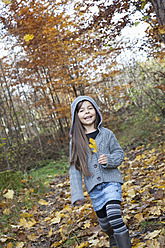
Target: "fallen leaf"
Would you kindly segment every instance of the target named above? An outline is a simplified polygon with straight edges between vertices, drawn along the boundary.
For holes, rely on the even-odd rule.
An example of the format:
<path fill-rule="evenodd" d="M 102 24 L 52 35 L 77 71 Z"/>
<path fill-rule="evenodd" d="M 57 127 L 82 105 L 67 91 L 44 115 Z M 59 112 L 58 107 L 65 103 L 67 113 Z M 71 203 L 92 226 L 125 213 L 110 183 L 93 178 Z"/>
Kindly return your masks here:
<path fill-rule="evenodd" d="M 148 240 L 147 242 L 146 240 L 146 244 L 148 248 L 161 248 L 160 245 L 157 240 Z"/>
<path fill-rule="evenodd" d="M 89 228 L 91 224 L 89 222 L 87 223 L 84 224 L 84 229 Z"/>
<path fill-rule="evenodd" d="M 0 237 L 0 242 L 5 243 L 7 241 L 7 237 L 3 236 L 4 237 Z"/>
<path fill-rule="evenodd" d="M 38 237 L 38 235 L 37 237 L 35 233 L 32 233 L 27 235 L 28 240 L 33 241 L 35 241 Z"/>
<path fill-rule="evenodd" d="M 158 30 L 160 34 L 165 34 L 165 25 L 163 27 L 162 25 L 159 29 L 158 27 Z"/>
<path fill-rule="evenodd" d="M 16 248 L 20 248 L 24 247 L 24 242 L 17 242 L 16 244 Z"/>
<path fill-rule="evenodd" d="M 139 223 L 143 221 L 144 219 L 143 214 L 141 213 L 137 214 L 136 215 L 135 213 L 134 218 L 136 218 Z"/>
<path fill-rule="evenodd" d="M 95 240 L 89 240 L 89 243 L 92 245 L 96 246 L 99 242 L 99 240 L 97 239 L 93 239 Z"/>
<path fill-rule="evenodd" d="M 12 212 L 9 210 L 11 209 L 7 208 L 5 210 L 4 208 L 3 214 L 8 215 Z"/>
<path fill-rule="evenodd" d="M 56 242 L 52 244 L 51 247 L 57 247 L 62 243 L 60 242 Z"/>
<path fill-rule="evenodd" d="M 61 183 L 59 184 L 57 184 L 56 187 L 61 187 L 65 184 Z"/>
<path fill-rule="evenodd" d="M 40 199 L 38 203 L 41 205 L 47 205 L 50 204 L 46 201 L 42 199 Z"/>
<path fill-rule="evenodd" d="M 134 198 L 136 194 L 134 188 L 132 188 L 127 191 L 129 192 L 127 192 L 129 197 Z"/>
<path fill-rule="evenodd" d="M 143 238 L 147 239 L 152 239 L 158 236 L 161 232 L 161 230 L 156 230 L 148 234 Z"/>
<path fill-rule="evenodd" d="M 52 218 L 54 219 L 51 219 L 50 223 L 52 224 L 56 224 L 60 222 L 61 218 L 61 213 L 57 212 L 56 215 L 56 217 Z"/>
<path fill-rule="evenodd" d="M 28 218 L 33 217 L 33 215 L 27 212 L 23 212 L 25 213 L 21 213 L 20 216 L 24 218 Z"/>
<path fill-rule="evenodd" d="M 149 211 L 151 214 L 160 216 L 161 214 L 161 206 L 159 209 L 158 205 L 156 208 L 156 206 L 149 209 L 151 210 Z"/>
<path fill-rule="evenodd" d="M 47 236 L 47 237 L 51 237 L 53 232 L 52 233 L 52 228 L 51 228 Z"/>
<path fill-rule="evenodd" d="M 87 242 L 83 241 L 81 244 L 76 246 L 76 248 L 80 248 L 89 247 L 89 242 Z"/>
<path fill-rule="evenodd" d="M 158 122 L 160 120 L 156 115 L 155 117 L 155 121 Z"/>
<path fill-rule="evenodd" d="M 12 242 L 9 242 L 6 247 L 8 248 L 12 248 L 13 246 Z"/>
<path fill-rule="evenodd" d="M 6 4 L 10 4 L 12 2 L 9 0 L 2 0 L 2 2 L 4 2 Z"/>
<path fill-rule="evenodd" d="M 20 226 L 21 226 L 25 227 L 30 228 L 36 224 L 36 221 L 33 219 L 32 219 L 29 221 L 28 222 L 25 218 L 21 218 L 20 221 Z"/>
<path fill-rule="evenodd" d="M 14 191 L 12 190 L 7 190 L 9 191 L 5 194 L 4 195 L 5 198 L 9 199 L 13 199 L 14 193 Z"/>

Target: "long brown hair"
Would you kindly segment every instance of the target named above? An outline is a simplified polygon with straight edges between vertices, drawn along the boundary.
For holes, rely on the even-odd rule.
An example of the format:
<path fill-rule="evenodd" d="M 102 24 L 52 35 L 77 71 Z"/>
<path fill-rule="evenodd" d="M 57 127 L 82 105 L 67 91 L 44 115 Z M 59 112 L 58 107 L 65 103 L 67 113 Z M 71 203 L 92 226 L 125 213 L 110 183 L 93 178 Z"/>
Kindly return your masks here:
<path fill-rule="evenodd" d="M 79 102 L 76 108 L 74 115 L 74 120 L 72 132 L 72 145 L 71 160 L 70 165 L 75 165 L 76 169 L 81 170 L 85 176 L 91 176 L 91 174 L 88 170 L 87 165 L 87 153 L 89 145 L 87 137 L 85 133 L 85 129 L 80 121 L 78 116 L 78 112 L 80 109 L 82 105 L 85 100 Z M 100 121 L 100 117 L 98 114 L 97 110 L 95 108 L 96 112 L 96 118 L 94 127 L 97 128 L 98 125 Z"/>

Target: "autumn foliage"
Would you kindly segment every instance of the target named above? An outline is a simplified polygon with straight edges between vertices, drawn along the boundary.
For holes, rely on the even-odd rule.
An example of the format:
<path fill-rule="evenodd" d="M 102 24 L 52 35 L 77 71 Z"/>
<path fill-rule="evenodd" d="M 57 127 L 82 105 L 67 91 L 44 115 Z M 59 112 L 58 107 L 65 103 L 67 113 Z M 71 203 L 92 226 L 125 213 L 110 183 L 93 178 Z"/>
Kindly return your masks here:
<path fill-rule="evenodd" d="M 1 208 L 1 216 L 10 216 L 14 210 L 18 203 L 24 202 L 24 198 L 34 200 L 33 204 L 29 209 L 26 204 L 22 206 L 16 221 L 11 220 L 5 228 L 3 220 L 0 224 L 2 234 L 0 238 L 0 243 L 2 247 L 23 247 L 27 248 L 38 247 L 74 247 L 78 248 L 87 247 L 108 247 L 108 237 L 100 230 L 95 213 L 93 210 L 90 199 L 84 187 L 84 193 L 86 201 L 84 205 L 76 207 L 71 206 L 70 184 L 69 179 L 68 172 L 65 176 L 55 175 L 44 183 L 48 186 L 47 194 L 41 195 L 35 194 L 35 189 L 32 185 L 27 190 L 28 182 L 32 179 L 22 180 L 22 184 L 27 186 L 17 194 L 13 189 L 6 189 L 3 193 L 0 204 Z M 141 146 L 128 152 L 124 161 L 120 167 L 125 182 L 122 187 L 123 191 L 122 198 L 123 199 L 122 206 L 124 220 L 129 228 L 133 247 L 163 248 L 165 244 L 164 227 L 165 220 L 163 214 L 165 210 L 164 174 L 165 148 L 160 147 L 151 149 L 149 143 L 148 146 Z"/>
<path fill-rule="evenodd" d="M 158 98 L 155 102 L 164 116 L 164 100 L 158 100 L 164 98 L 164 84 L 162 80 L 165 74 L 162 70 L 164 50 L 160 48 L 164 38 L 164 24 L 162 15 L 158 16 L 152 1 L 114 1 L 108 4 L 95 1 L 88 2 L 70 1 L 30 1 L 3 0 L 0 18 L 2 25 L 1 38 L 5 45 L 6 54 L 0 60 L 0 99 L 1 107 L 0 128 L 1 170 L 21 169 L 26 172 L 30 167 L 35 167 L 38 161 L 46 159 L 59 159 L 59 151 L 63 150 L 67 153 L 68 136 L 70 125 L 70 105 L 74 98 L 80 95 L 87 94 L 94 97 L 103 113 L 105 123 L 109 125 L 112 115 L 110 117 L 108 112 L 113 113 L 120 109 L 125 109 L 135 103 L 136 94 L 132 90 L 137 87 L 137 79 L 132 80 L 132 76 L 124 74 L 126 69 L 117 62 L 117 58 L 124 49 L 131 49 L 134 45 L 122 39 L 122 30 L 127 26 L 137 25 L 141 22 L 149 24 L 146 31 L 148 38 L 142 44 L 140 48 L 156 58 L 159 53 L 161 66 L 156 73 L 153 69 L 153 77 L 159 74 L 159 78 L 154 81 L 150 88 L 154 88 Z M 139 21 L 134 22 L 131 18 L 136 11 L 142 12 Z M 149 101 L 154 103 L 153 96 L 149 95 Z M 145 85 L 149 82 L 147 78 Z"/>

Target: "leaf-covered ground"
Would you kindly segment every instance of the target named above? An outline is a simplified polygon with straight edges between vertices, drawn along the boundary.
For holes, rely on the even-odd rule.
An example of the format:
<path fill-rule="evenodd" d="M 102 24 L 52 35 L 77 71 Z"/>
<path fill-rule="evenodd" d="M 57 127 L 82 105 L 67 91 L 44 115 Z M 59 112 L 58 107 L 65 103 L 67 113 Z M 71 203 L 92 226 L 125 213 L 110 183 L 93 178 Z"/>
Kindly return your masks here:
<path fill-rule="evenodd" d="M 17 197 L 16 201 L 21 201 L 22 195 L 26 194 L 36 202 L 31 207 L 27 208 L 28 204 L 23 206 L 18 220 L 16 224 L 10 223 L 5 228 L 1 222 L 1 228 L 0 247 L 15 247 L 19 248 L 24 247 L 28 248 L 51 247 L 82 247 L 108 247 L 108 238 L 100 229 L 88 195 L 85 190 L 86 203 L 79 207 L 75 207 L 71 206 L 70 197 L 70 187 L 68 175 L 60 176 L 56 175 L 50 181 L 46 182 L 50 190 L 40 199 L 37 194 L 34 194 L 34 189 L 24 189 Z M 165 176 L 164 172 L 165 164 L 165 146 L 155 149 L 151 149 L 148 147 L 141 146 L 129 152 L 120 168 L 124 178 L 125 182 L 123 186 L 123 204 L 122 202 L 123 217 L 130 231 L 132 247 L 138 247 L 161 248 L 165 247 L 165 194 Z M 11 189 L 7 189 L 3 194 L 3 199 L 0 203 L 0 214 L 5 215 L 9 215 L 12 210 L 17 206 L 14 202 L 15 192 Z"/>

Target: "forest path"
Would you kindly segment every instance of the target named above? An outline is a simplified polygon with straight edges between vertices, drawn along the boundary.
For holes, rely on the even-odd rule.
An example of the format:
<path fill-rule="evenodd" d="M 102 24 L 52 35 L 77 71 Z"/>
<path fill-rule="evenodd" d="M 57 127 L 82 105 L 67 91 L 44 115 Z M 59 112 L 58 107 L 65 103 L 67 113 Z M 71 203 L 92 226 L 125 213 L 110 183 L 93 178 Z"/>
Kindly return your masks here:
<path fill-rule="evenodd" d="M 17 225 L 11 225 L 11 232 L 7 235 L 3 235 L 0 239 L 0 247 L 5 247 L 9 248 L 14 247 L 19 248 L 24 247 L 28 248 L 41 247 L 65 247 L 69 248 L 74 247 L 78 248 L 89 247 L 108 247 L 108 237 L 100 230 L 95 213 L 93 210 L 90 199 L 84 187 L 84 193 L 86 201 L 84 205 L 77 207 L 71 206 L 70 197 L 70 185 L 68 174 L 63 176 L 55 175 L 53 179 L 46 183 L 49 188 L 49 192 L 44 195 L 42 199 L 38 199 L 31 209 L 22 208 L 19 221 Z M 148 147 L 140 146 L 126 154 L 126 158 L 120 167 L 125 183 L 122 187 L 123 191 L 122 196 L 123 200 L 122 204 L 123 218 L 129 229 L 133 248 L 138 247 L 161 248 L 165 247 L 165 218 L 164 214 L 165 210 L 165 186 L 164 182 L 165 176 L 164 170 L 165 166 L 165 147 L 156 148 L 151 149 Z"/>

